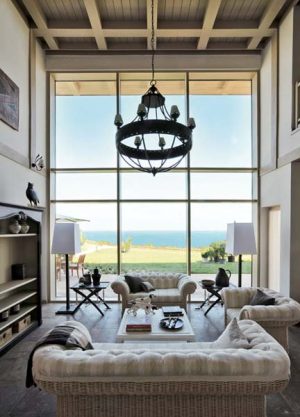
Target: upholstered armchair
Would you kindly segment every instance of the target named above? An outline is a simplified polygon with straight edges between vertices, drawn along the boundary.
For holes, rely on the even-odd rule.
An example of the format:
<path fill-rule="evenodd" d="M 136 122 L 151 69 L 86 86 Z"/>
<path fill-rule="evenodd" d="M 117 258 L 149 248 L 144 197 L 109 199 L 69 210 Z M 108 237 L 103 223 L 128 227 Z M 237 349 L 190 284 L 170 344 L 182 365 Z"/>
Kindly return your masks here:
<path fill-rule="evenodd" d="M 150 282 L 155 289 L 150 293 L 154 295 L 153 303 L 159 307 L 171 305 L 178 305 L 183 308 L 186 309 L 187 300 L 188 296 L 196 291 L 197 287 L 197 283 L 188 276 L 180 273 L 170 273 L 142 271 L 143 272 L 132 272 L 129 274 L 140 278 L 144 281 Z M 149 295 L 149 293 L 143 292 L 131 293 L 128 285 L 125 280 L 124 276 L 119 276 L 116 280 L 112 282 L 111 287 L 115 293 L 121 296 L 122 302 L 122 310 L 130 306 L 130 302 L 137 298 Z"/>
<path fill-rule="evenodd" d="M 300 322 L 300 304 L 291 298 L 280 295 L 279 293 L 269 289 L 263 288 L 261 290 L 271 297 L 275 298 L 275 305 L 250 305 L 251 300 L 256 293 L 257 289 L 255 288 L 223 288 L 221 295 L 224 301 L 225 313 L 225 325 L 235 317 L 239 319 L 250 319 L 255 321 L 258 323 L 270 334 L 288 351 L 288 327 Z"/>

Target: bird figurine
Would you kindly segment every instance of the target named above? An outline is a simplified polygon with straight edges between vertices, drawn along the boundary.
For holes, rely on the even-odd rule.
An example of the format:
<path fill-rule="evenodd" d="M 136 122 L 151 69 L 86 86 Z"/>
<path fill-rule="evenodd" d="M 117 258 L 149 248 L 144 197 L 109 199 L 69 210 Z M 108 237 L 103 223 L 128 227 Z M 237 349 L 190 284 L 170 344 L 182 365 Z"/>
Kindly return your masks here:
<path fill-rule="evenodd" d="M 35 205 L 36 207 L 39 202 L 38 196 L 37 195 L 33 188 L 33 184 L 29 182 L 28 181 L 28 186 L 26 190 L 26 195 L 30 202 L 30 206 Z"/>

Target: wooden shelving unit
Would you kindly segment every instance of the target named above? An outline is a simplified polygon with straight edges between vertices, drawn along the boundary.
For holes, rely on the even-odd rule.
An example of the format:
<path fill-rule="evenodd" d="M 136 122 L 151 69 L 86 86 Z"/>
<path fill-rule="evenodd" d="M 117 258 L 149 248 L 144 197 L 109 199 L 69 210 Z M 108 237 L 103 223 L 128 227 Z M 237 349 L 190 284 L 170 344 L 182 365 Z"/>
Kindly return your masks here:
<path fill-rule="evenodd" d="M 0 314 L 7 311 L 9 315 L 7 319 L 0 321 L 0 355 L 6 351 L 20 340 L 27 334 L 42 323 L 41 306 L 41 278 L 40 273 L 41 269 L 40 264 L 41 226 L 43 210 L 39 209 L 15 206 L 0 203 Z M 30 226 L 29 233 L 23 234 L 17 234 L 9 233 L 9 225 L 21 211 L 27 217 L 26 222 Z M 12 279 L 11 272 L 11 264 L 24 264 L 25 268 L 25 279 Z M 19 306 L 20 310 L 16 313 L 11 309 L 15 306 Z"/>

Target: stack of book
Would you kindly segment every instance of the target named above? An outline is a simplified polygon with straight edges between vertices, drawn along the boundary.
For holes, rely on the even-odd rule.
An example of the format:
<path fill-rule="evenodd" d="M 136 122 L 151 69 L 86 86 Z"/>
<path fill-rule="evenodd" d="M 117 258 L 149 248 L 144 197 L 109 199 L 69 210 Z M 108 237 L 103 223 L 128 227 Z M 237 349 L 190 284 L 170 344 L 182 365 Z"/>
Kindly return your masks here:
<path fill-rule="evenodd" d="M 127 332 L 151 332 L 152 328 L 151 322 L 148 317 L 138 317 L 130 316 L 127 318 L 126 331 Z"/>
<path fill-rule="evenodd" d="M 179 316 L 183 316 L 183 309 L 181 307 L 177 306 L 164 306 L 163 308 L 162 306 L 162 311 L 165 317 Z"/>

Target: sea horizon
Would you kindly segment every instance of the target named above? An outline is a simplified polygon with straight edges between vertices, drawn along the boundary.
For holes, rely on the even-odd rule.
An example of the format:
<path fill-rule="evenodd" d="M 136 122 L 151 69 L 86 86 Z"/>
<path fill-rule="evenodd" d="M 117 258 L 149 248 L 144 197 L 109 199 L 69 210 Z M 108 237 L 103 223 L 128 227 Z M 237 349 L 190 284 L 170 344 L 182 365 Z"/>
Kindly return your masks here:
<path fill-rule="evenodd" d="M 121 232 L 121 241 L 123 242 L 129 239 L 132 239 L 132 245 L 138 245 L 162 247 L 168 246 L 184 248 L 187 244 L 187 235 L 186 231 L 169 231 L 153 230 L 149 231 L 145 230 L 143 231 L 137 230 L 139 231 L 130 230 Z M 191 247 L 204 247 L 208 246 L 213 242 L 227 239 L 226 238 L 226 231 L 193 231 L 191 234 Z M 117 245 L 117 235 L 115 231 L 106 231 L 96 230 L 94 231 L 83 231 L 84 237 L 88 240 L 99 242 L 107 242 L 113 245 Z"/>

